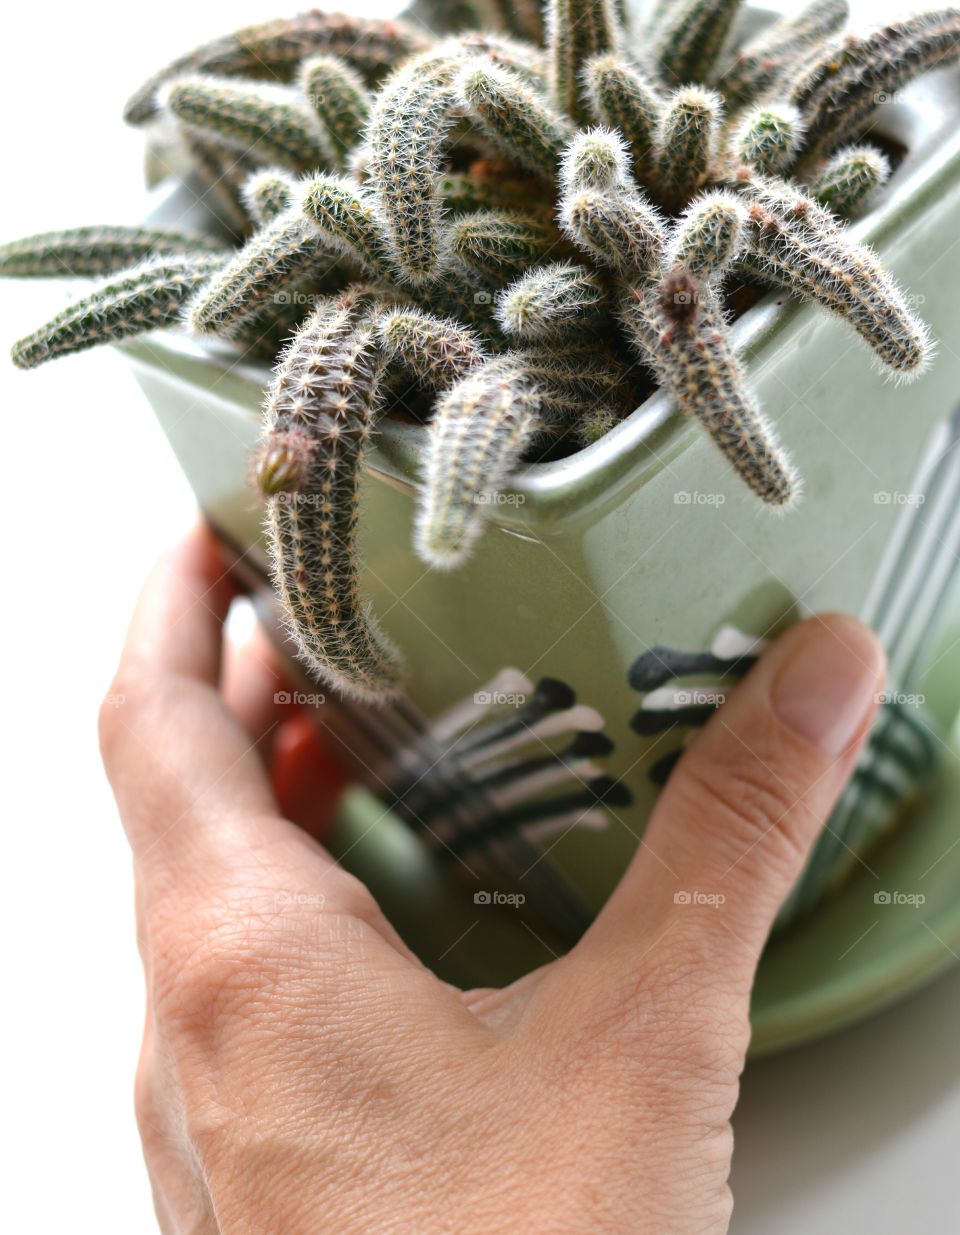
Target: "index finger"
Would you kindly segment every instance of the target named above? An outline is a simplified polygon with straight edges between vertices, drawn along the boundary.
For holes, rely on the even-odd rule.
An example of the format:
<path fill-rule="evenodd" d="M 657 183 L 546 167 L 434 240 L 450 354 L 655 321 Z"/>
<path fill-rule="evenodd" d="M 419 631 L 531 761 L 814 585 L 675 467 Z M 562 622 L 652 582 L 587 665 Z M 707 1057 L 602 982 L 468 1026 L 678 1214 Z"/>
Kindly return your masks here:
<path fill-rule="evenodd" d="M 105 766 L 137 862 L 178 871 L 185 876 L 209 865 L 209 852 L 200 864 L 198 848 L 229 827 L 276 810 L 266 774 L 248 735 L 224 704 L 218 688 L 222 654 L 222 627 L 237 589 L 213 534 L 201 527 L 158 564 L 147 581 L 136 608 L 110 695 L 101 713 L 101 743 Z"/>

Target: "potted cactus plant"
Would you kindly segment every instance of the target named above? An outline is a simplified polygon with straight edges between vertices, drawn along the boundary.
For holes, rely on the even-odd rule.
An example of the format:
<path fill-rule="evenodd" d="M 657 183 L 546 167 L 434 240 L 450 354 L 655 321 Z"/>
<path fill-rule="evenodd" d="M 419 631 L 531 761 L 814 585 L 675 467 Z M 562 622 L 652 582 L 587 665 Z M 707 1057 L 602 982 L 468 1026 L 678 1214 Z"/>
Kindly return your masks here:
<path fill-rule="evenodd" d="M 266 623 L 283 625 L 306 679 L 327 694 L 321 713 L 366 782 L 410 830 L 402 843 L 420 882 L 466 881 L 457 904 L 511 895 L 558 947 L 575 937 L 616 880 L 690 728 L 702 722 L 769 636 L 806 609 L 830 603 L 860 612 L 886 636 L 893 669 L 891 696 L 864 761 L 783 916 L 786 924 L 816 904 L 906 811 L 933 766 L 937 720 L 909 702 L 954 585 L 956 518 L 954 318 L 949 291 L 960 264 L 938 237 L 960 217 L 957 82 L 941 72 L 960 57 L 960 10 L 933 9 L 865 34 L 848 33 L 845 0 L 817 0 L 779 21 L 722 0 L 677 0 L 630 20 L 613 0 L 449 6 L 420 0 L 396 23 L 311 12 L 249 28 L 196 49 L 147 82 L 128 103 L 126 120 L 148 128 L 151 166 L 179 171 L 150 224 L 39 235 L 0 248 L 0 273 L 22 277 L 69 273 L 102 282 L 12 349 L 23 368 L 102 342 L 123 343 L 211 519 L 256 582 Z M 511 926 L 489 914 L 464 965 L 485 980 L 531 963 Z M 914 396 L 895 388 L 925 375 Z M 882 263 L 888 254 L 910 291 Z"/>

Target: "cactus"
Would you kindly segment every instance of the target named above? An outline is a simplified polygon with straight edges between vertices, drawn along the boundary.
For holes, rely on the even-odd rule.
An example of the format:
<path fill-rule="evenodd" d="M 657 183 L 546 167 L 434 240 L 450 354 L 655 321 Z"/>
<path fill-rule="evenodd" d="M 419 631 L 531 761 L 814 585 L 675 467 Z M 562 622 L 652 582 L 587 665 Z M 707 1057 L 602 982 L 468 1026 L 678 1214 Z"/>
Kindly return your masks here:
<path fill-rule="evenodd" d="M 380 407 L 379 388 L 384 362 L 375 343 L 375 317 L 361 298 L 346 297 L 320 305 L 301 328 L 279 361 L 277 374 L 267 398 L 265 435 L 254 472 L 266 499 L 266 529 L 274 581 L 300 656 L 320 681 L 354 697 L 376 702 L 394 692 L 400 680 L 399 657 L 360 598 L 357 544 L 362 463 Z"/>
<path fill-rule="evenodd" d="M 447 570 L 458 566 L 468 555 L 483 526 L 485 510 L 494 502 L 500 485 L 514 468 L 536 428 L 540 396 L 519 362 L 506 353 L 471 370 L 439 400 L 429 431 L 423 471 L 422 497 L 416 513 L 415 544 L 419 557 L 436 569 Z"/>
<path fill-rule="evenodd" d="M 787 287 L 800 298 L 812 300 L 851 324 L 870 346 L 880 367 L 903 381 L 920 376 L 932 359 L 932 345 L 926 326 L 914 315 L 893 279 L 883 271 L 871 249 L 848 241 L 829 212 L 785 182 L 771 181 L 753 185 L 755 196 L 749 207 L 748 244 L 739 264 L 748 274 Z"/>
<path fill-rule="evenodd" d="M 338 56 L 324 55 L 305 61 L 300 72 L 300 90 L 313 109 L 326 136 L 326 143 L 337 166 L 344 167 L 368 116 L 370 105 L 370 96 L 360 75 Z"/>
<path fill-rule="evenodd" d="M 543 261 L 564 244 L 556 231 L 531 218 L 499 211 L 479 211 L 453 219 L 450 225 L 451 249 L 458 259 L 471 270 L 496 284 L 507 282 L 530 266 Z"/>
<path fill-rule="evenodd" d="M 842 28 L 849 16 L 848 0 L 814 0 L 794 16 L 783 18 L 771 24 L 732 57 L 717 80 L 716 87 L 731 109 L 766 95 L 782 75 L 790 70 L 797 60 Z"/>
<path fill-rule="evenodd" d="M 154 228 L 94 226 L 39 234 L 0 246 L 0 276 L 23 278 L 46 277 L 100 277 L 126 269 L 139 262 L 163 255 L 180 255 L 193 252 L 224 253 L 224 244 L 216 239 Z"/>
<path fill-rule="evenodd" d="M 527 169 L 551 177 L 555 175 L 560 154 L 572 131 L 570 122 L 552 109 L 546 99 L 514 73 L 491 65 L 466 66 L 458 82 L 459 90 L 472 116 L 499 148 Z"/>
<path fill-rule="evenodd" d="M 223 265 L 223 256 L 214 254 L 190 254 L 158 257 L 126 272 L 65 309 L 44 326 L 17 342 L 12 349 L 12 360 L 18 368 L 29 369 L 56 357 L 80 351 L 107 340 L 114 342 L 177 322 L 183 303 Z"/>
<path fill-rule="evenodd" d="M 959 57 L 960 15 L 954 7 L 931 10 L 858 38 L 838 35 L 848 15 L 845 0 L 817 0 L 728 55 L 725 50 L 736 0 L 658 0 L 638 38 L 619 0 L 549 0 L 544 24 L 537 0 L 414 0 L 407 21 L 381 22 L 314 11 L 242 30 L 190 52 L 149 80 L 128 104 L 127 119 L 141 124 L 166 111 L 192 164 L 190 183 L 235 239 L 235 246 L 152 229 L 89 228 L 28 238 L 0 248 L 0 275 L 108 275 L 106 282 L 14 347 L 15 363 L 28 368 L 60 354 L 156 328 L 186 324 L 199 335 L 218 334 L 253 355 L 282 353 L 265 412 L 265 434 L 250 474 L 266 505 L 276 584 L 303 657 L 321 679 L 366 699 L 381 698 L 400 684 L 400 660 L 358 596 L 357 503 L 364 451 L 383 408 L 427 422 L 428 445 L 416 518 L 416 550 L 431 564 L 446 569 L 466 558 L 515 465 L 597 441 L 659 384 L 682 414 L 697 420 L 747 486 L 768 506 L 787 509 L 800 483 L 749 392 L 727 328 L 724 288 L 728 273 L 814 302 L 851 324 L 888 374 L 904 380 L 922 373 L 934 350 L 925 328 L 871 249 L 851 241 L 842 223 L 890 173 L 885 156 L 860 142 L 875 106 L 918 74 Z"/>
<path fill-rule="evenodd" d="M 573 263 L 558 262 L 535 268 L 506 288 L 497 299 L 497 319 L 506 335 L 525 340 L 542 340 L 554 337 L 575 326 L 590 322 L 603 302 L 604 290 L 596 276 L 583 266 Z"/>
<path fill-rule="evenodd" d="M 590 61 L 584 68 L 584 89 L 595 118 L 621 134 L 629 146 L 638 175 L 642 176 L 655 148 L 660 122 L 662 102 L 656 91 L 639 70 L 625 60 L 615 56 L 601 56 Z"/>
<path fill-rule="evenodd" d="M 658 264 L 663 242 L 663 223 L 657 211 L 639 192 L 624 187 L 604 193 L 594 190 L 569 189 L 561 200 L 560 218 L 564 230 L 578 247 L 597 262 L 609 267 L 619 275 L 627 276 L 654 271 Z"/>
<path fill-rule="evenodd" d="M 620 42 L 619 22 L 612 0 L 549 0 L 546 7 L 548 44 L 551 58 L 550 86 L 552 103 L 561 112 L 581 123 L 589 118 L 589 106 L 583 101 L 581 74 L 586 63 L 598 55 L 615 50 Z"/>
<path fill-rule="evenodd" d="M 245 183 L 242 190 L 244 203 L 252 219 L 259 224 L 269 223 L 289 209 L 297 199 L 297 182 L 285 173 L 274 168 L 252 175 Z"/>
<path fill-rule="evenodd" d="M 442 319 L 418 309 L 385 312 L 378 325 L 377 332 L 383 354 L 389 360 L 396 360 L 408 368 L 425 387 L 436 390 L 445 388 L 464 376 L 468 370 L 484 358 L 483 347 L 477 337 L 454 320 Z"/>
<path fill-rule="evenodd" d="M 725 43 L 741 0 L 674 0 L 665 10 L 662 19 L 656 28 L 649 56 L 664 81 L 669 84 L 683 84 L 707 81 L 711 70 Z"/>
<path fill-rule="evenodd" d="M 142 124 L 155 117 L 157 90 L 171 80 L 191 73 L 286 82 L 292 81 L 305 58 L 322 53 L 338 55 L 367 80 L 375 81 L 411 55 L 426 49 L 432 39 L 408 24 L 329 14 L 316 9 L 285 19 L 281 19 L 246 28 L 202 46 L 179 59 L 147 81 L 130 99 L 123 115 L 129 124 Z"/>
<path fill-rule="evenodd" d="M 873 190 L 886 182 L 890 174 L 889 161 L 882 153 L 870 147 L 858 145 L 842 148 L 830 159 L 811 184 L 811 194 L 819 202 L 841 216 L 848 216 L 860 207 Z"/>
<path fill-rule="evenodd" d="M 797 109 L 788 104 L 776 106 L 759 106 L 748 113 L 741 122 L 733 138 L 733 152 L 737 158 L 764 174 L 775 174 L 788 164 L 798 147 L 803 134 L 803 123 Z"/>
<path fill-rule="evenodd" d="M 163 105 L 179 123 L 201 135 L 211 136 L 224 145 L 235 148 L 264 165 L 282 167 L 299 173 L 328 163 L 331 155 L 314 116 L 292 99 L 241 86 L 225 79 L 190 77 L 173 81 L 160 92 Z"/>
<path fill-rule="evenodd" d="M 398 278 L 415 286 L 426 283 L 443 265 L 445 254 L 442 224 L 444 209 L 441 193 L 441 163 L 445 137 L 455 121 L 459 95 L 452 85 L 461 62 L 456 54 L 431 54 L 418 59 L 400 70 L 381 92 L 372 109 L 367 135 L 369 150 L 369 181 L 379 206 L 388 250 Z"/>
<path fill-rule="evenodd" d="M 713 191 L 704 194 L 690 206 L 677 222 L 666 246 L 665 257 L 667 268 L 682 267 L 699 280 L 713 279 L 724 273 L 742 251 L 746 240 L 747 213 L 740 201 L 732 194 L 721 191 Z"/>
<path fill-rule="evenodd" d="M 325 241 L 311 229 L 301 210 L 295 206 L 265 226 L 201 288 L 188 310 L 189 325 L 199 334 L 218 333 L 234 337 L 243 325 L 254 319 L 281 295 L 297 277 L 327 268 L 332 260 Z"/>
<path fill-rule="evenodd" d="M 887 26 L 861 39 L 851 39 L 826 46 L 806 67 L 805 71 L 791 85 L 789 98 L 802 114 L 807 132 L 803 153 L 804 163 L 809 167 L 815 160 L 833 152 L 839 145 L 862 129 L 871 112 L 923 72 L 956 62 L 960 55 L 960 9 L 946 8 L 927 12 Z"/>
<path fill-rule="evenodd" d="M 697 86 L 686 86 L 677 90 L 666 100 L 657 135 L 655 152 L 657 185 L 662 201 L 673 209 L 680 208 L 704 182 L 716 155 L 723 105 L 719 95 Z"/>
<path fill-rule="evenodd" d="M 638 352 L 647 359 L 681 410 L 695 416 L 741 479 L 770 507 L 786 509 L 797 497 L 797 482 L 793 471 L 746 390 L 743 375 L 732 349 L 722 311 L 711 288 L 681 267 L 676 267 L 659 284 L 636 288 L 625 303 L 622 314 L 625 327 Z"/>
<path fill-rule="evenodd" d="M 388 278 L 390 266 L 381 231 L 376 220 L 373 202 L 364 188 L 345 178 L 321 177 L 308 182 L 303 199 L 302 213 L 316 233 L 331 250 L 350 259 L 365 273 Z"/>

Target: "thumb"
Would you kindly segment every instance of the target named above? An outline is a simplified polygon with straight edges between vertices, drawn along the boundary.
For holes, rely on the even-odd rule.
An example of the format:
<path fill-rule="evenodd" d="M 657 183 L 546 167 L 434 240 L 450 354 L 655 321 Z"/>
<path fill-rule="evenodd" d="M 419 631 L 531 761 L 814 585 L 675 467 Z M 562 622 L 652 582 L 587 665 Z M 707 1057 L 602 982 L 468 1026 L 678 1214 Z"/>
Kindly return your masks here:
<path fill-rule="evenodd" d="M 714 976 L 733 984 L 740 994 L 750 990 L 755 966 L 777 912 L 797 878 L 847 779 L 868 733 L 884 683 L 885 657 L 876 635 L 852 617 L 828 613 L 799 623 L 777 640 L 687 748 L 662 793 L 633 862 L 606 907 L 580 945 L 586 949 L 623 950 L 627 965 L 639 930 L 671 931 L 700 958 L 709 955 Z"/>

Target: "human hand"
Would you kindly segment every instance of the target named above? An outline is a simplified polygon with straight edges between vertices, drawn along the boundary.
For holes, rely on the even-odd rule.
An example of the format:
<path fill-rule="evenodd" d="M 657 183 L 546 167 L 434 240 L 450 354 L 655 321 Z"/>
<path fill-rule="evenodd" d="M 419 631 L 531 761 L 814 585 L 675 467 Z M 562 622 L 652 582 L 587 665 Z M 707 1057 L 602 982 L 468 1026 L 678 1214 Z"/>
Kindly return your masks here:
<path fill-rule="evenodd" d="M 634 861 L 596 922 L 573 951 L 502 991 L 458 991 L 438 980 L 409 952 L 362 885 L 336 865 L 317 840 L 340 785 L 302 722 L 297 733 L 275 723 L 273 674 L 249 664 L 222 669 L 222 624 L 234 592 L 211 534 L 199 531 L 159 567 L 144 590 L 111 692 L 125 704 L 102 709 L 104 760 L 134 853 L 140 945 L 147 978 L 147 1018 L 136 1092 L 137 1113 L 161 1229 L 168 1235 L 360 1235 L 474 1233 L 705 1235 L 726 1231 L 730 1214 L 731 1117 L 749 1035 L 748 1004 L 755 967 L 773 919 L 853 766 L 883 685 L 883 657 L 875 638 L 853 618 L 832 615 L 801 622 L 778 640 L 686 751 L 664 790 Z M 696 891 L 723 903 L 677 903 Z"/>

